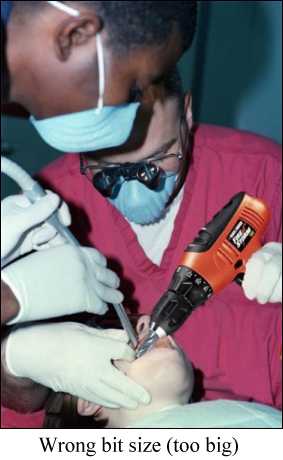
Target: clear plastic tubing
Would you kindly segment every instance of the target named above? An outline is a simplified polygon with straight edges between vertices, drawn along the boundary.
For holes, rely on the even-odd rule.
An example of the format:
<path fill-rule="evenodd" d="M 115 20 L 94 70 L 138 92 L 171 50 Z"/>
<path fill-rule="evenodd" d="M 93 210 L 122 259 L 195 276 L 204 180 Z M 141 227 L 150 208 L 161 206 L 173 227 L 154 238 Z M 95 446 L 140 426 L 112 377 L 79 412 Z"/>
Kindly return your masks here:
<path fill-rule="evenodd" d="M 46 195 L 45 190 L 41 187 L 39 183 L 34 180 L 25 170 L 12 161 L 6 158 L 1 156 L 1 173 L 4 173 L 17 183 L 31 203 L 34 203 L 39 200 Z M 52 224 L 56 231 L 70 243 L 76 246 L 80 246 L 79 243 L 68 228 L 63 225 L 58 217 L 57 213 L 53 213 L 48 219 L 48 223 Z"/>
<path fill-rule="evenodd" d="M 38 182 L 33 179 L 24 169 L 12 161 L 5 157 L 1 156 L 1 174 L 5 174 L 17 183 L 31 203 L 34 203 L 46 195 L 45 191 Z M 68 228 L 61 223 L 57 213 L 53 213 L 47 220 L 65 240 L 73 246 L 80 247 L 79 243 Z M 134 347 L 136 347 L 137 343 L 136 335 L 122 304 L 113 304 L 116 312 Z M 1 261 L 1 268 L 5 264 L 5 260 Z"/>

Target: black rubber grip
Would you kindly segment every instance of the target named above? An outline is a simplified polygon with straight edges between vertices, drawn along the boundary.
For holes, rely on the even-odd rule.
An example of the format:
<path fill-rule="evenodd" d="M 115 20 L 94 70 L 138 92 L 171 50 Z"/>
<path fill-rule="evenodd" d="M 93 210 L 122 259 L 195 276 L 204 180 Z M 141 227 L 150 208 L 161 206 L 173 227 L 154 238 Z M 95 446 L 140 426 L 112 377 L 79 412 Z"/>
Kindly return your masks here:
<path fill-rule="evenodd" d="M 213 218 L 199 233 L 192 243 L 190 243 L 186 249 L 186 251 L 195 252 L 204 252 L 208 250 L 218 238 L 224 230 L 228 223 L 231 219 L 240 205 L 245 195 L 245 192 L 240 192 L 233 197 L 220 212 L 217 213 Z"/>
<path fill-rule="evenodd" d="M 199 306 L 204 304 L 208 298 L 212 295 L 212 290 L 208 283 L 200 276 L 196 272 L 180 265 L 176 271 L 168 290 L 161 298 L 155 307 L 151 316 L 151 322 L 155 323 L 155 329 L 160 326 L 167 334 L 171 334 L 178 330 L 195 309 Z"/>

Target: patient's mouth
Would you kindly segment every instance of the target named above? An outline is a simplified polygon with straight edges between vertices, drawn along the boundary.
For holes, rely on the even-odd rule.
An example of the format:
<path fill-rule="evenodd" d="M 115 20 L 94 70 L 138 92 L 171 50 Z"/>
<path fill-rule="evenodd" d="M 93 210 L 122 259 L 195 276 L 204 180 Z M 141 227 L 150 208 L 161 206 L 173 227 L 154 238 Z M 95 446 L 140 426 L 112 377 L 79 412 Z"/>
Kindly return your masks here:
<path fill-rule="evenodd" d="M 137 345 L 135 349 L 136 351 L 142 346 L 143 342 L 147 339 L 149 330 L 150 322 L 150 316 L 144 316 L 139 319 L 139 320 L 136 327 L 138 338 L 137 336 L 138 341 Z M 159 338 L 154 344 L 146 353 L 147 353 L 157 348 L 169 348 L 174 349 L 175 345 L 173 339 L 169 336 L 164 336 L 166 337 Z"/>
<path fill-rule="evenodd" d="M 159 348 L 162 349 L 162 348 L 173 349 L 175 348 L 173 343 L 172 342 L 171 337 L 166 336 L 166 337 L 159 338 L 154 344 L 145 354 L 146 354 L 154 350 Z M 145 336 L 140 340 L 138 340 L 138 343 L 136 349 L 137 351 L 146 339 L 146 336 Z M 143 354 L 141 357 L 144 356 Z"/>

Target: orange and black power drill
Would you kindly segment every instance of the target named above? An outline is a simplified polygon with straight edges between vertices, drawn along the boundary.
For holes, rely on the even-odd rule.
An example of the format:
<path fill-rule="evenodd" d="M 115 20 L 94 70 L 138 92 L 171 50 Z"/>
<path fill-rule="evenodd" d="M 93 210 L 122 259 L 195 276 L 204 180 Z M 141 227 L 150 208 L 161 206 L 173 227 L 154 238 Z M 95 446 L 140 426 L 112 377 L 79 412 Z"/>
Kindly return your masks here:
<path fill-rule="evenodd" d="M 141 356 L 152 347 L 157 339 L 163 336 L 171 334 L 178 330 L 197 307 L 204 304 L 212 295 L 218 293 L 234 280 L 241 284 L 245 270 L 245 265 L 253 253 L 261 248 L 261 239 L 270 218 L 270 213 L 265 203 L 261 200 L 251 197 L 242 191 L 234 196 L 224 208 L 218 213 L 213 218 L 199 233 L 192 243 L 188 245 L 179 265 L 174 274 L 168 289 L 155 306 L 151 315 L 150 328 L 148 335 L 138 348 L 136 354 L 137 358 Z"/>

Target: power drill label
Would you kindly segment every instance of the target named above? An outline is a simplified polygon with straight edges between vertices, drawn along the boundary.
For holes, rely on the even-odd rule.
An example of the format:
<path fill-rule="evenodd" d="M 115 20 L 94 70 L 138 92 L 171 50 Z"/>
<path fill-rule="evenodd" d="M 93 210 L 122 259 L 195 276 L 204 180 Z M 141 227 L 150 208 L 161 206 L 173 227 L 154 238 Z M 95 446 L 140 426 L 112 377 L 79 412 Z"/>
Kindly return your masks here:
<path fill-rule="evenodd" d="M 228 241 L 239 251 L 242 252 L 249 242 L 252 239 L 256 232 L 249 224 L 242 220 L 239 220 L 231 232 L 228 237 Z"/>

